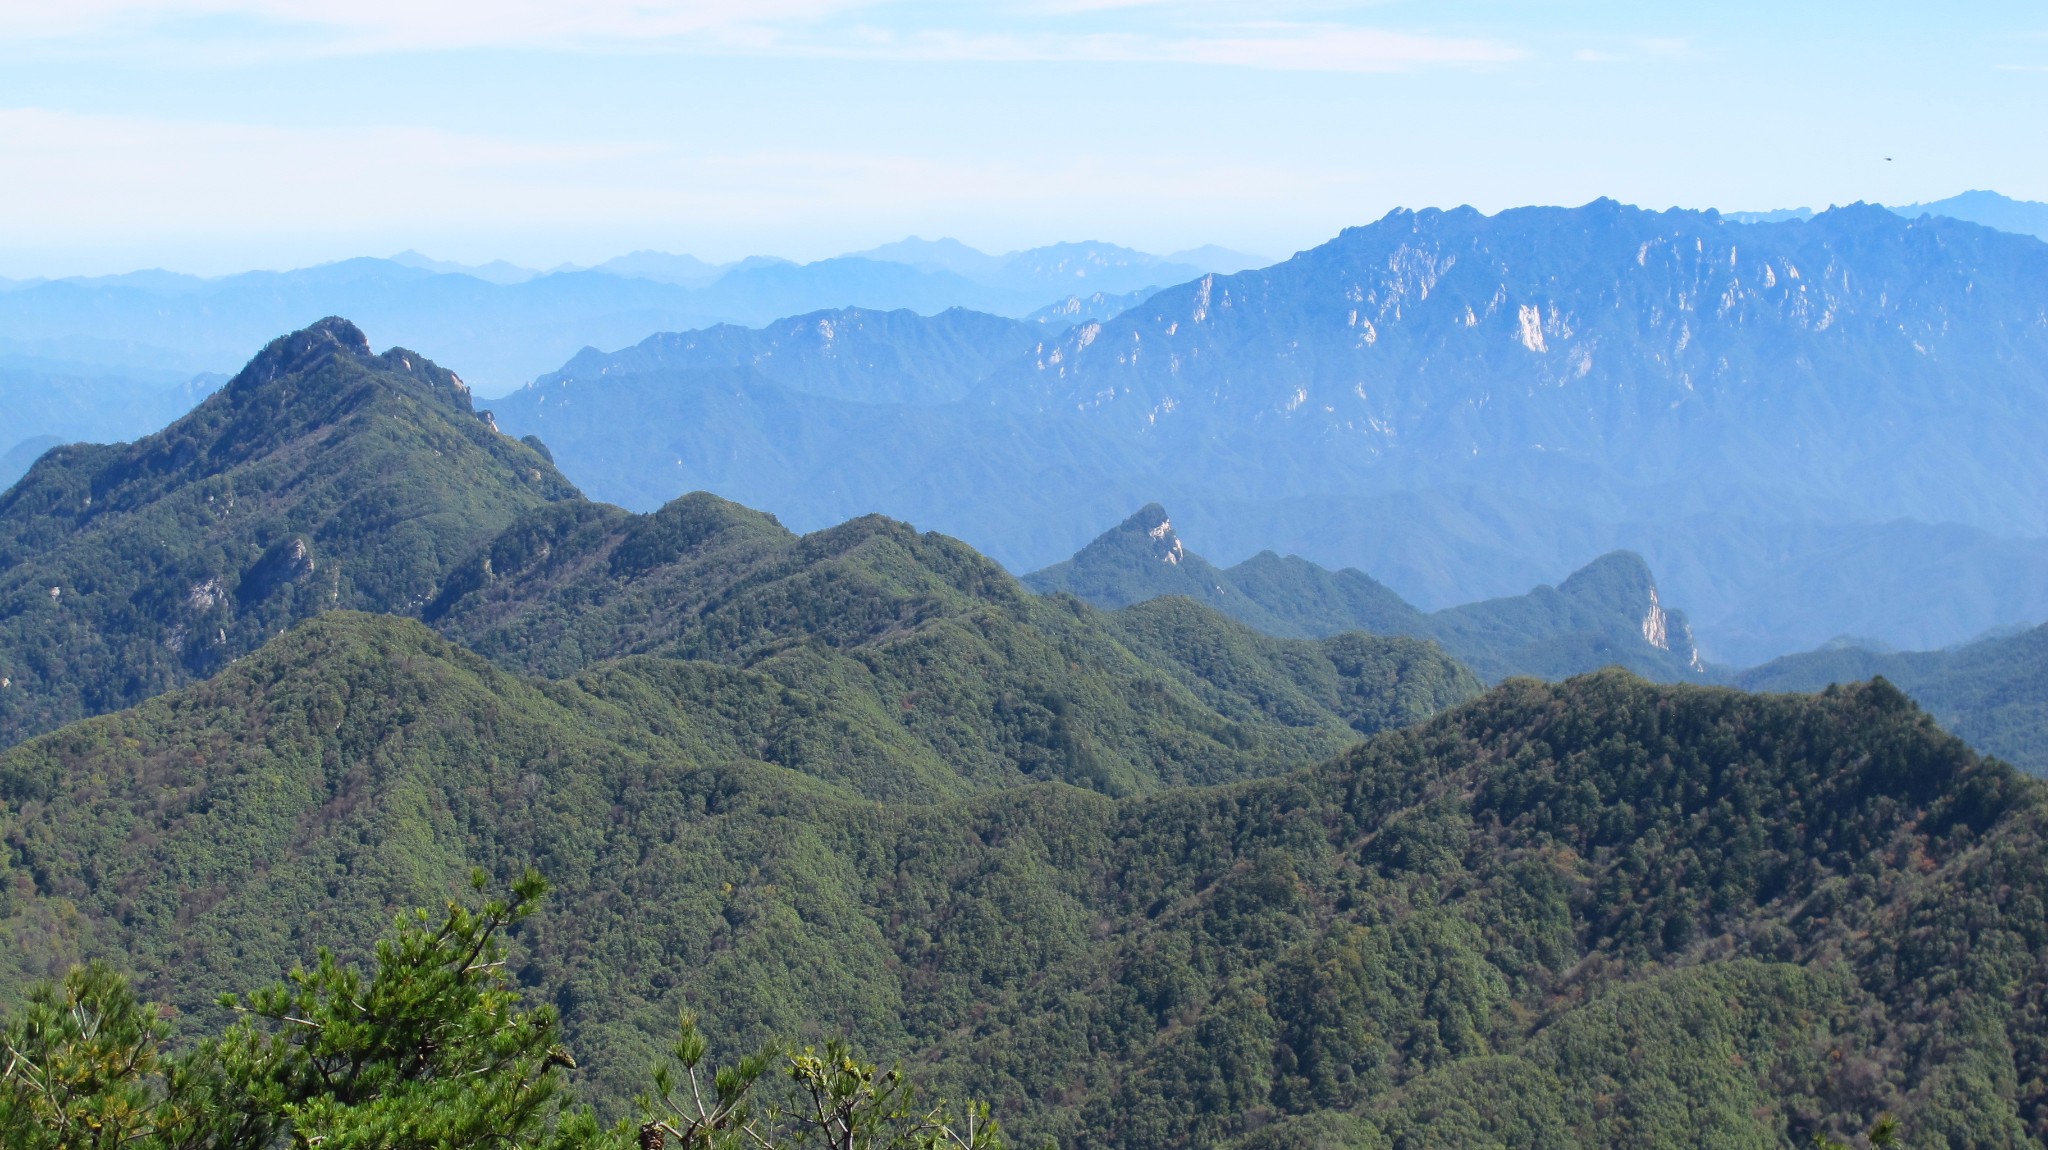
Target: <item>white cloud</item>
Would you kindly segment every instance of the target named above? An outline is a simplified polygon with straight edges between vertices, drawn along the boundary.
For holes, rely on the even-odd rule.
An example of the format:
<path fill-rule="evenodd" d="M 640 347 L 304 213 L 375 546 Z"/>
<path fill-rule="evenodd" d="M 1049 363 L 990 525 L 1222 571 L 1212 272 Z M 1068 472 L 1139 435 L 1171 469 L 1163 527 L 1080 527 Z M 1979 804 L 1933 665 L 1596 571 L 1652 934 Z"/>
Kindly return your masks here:
<path fill-rule="evenodd" d="M 43 0 L 0 0 L 0 35 L 37 38 L 132 38 L 191 21 L 222 17 L 254 21 L 270 27 L 324 33 L 344 50 L 394 50 L 510 46 L 561 47 L 709 35 L 792 22 L 811 21 L 870 4 L 875 0 L 575 0 L 234 0 L 66 0 L 61 5 Z"/>
<path fill-rule="evenodd" d="M 1429 66 L 1491 64 L 1522 58 L 1519 48 L 1493 39 L 1366 27 L 1334 20 L 1276 18 L 1284 12 L 1315 15 L 1322 4 L 1270 4 L 1265 20 L 1219 19 L 1243 9 L 1189 0 L 1063 0 L 1020 8 L 958 6 L 939 21 L 923 8 L 886 0 L 558 0 L 70 0 L 0 0 L 0 34 L 20 47 L 34 43 L 189 51 L 195 42 L 217 50 L 239 43 L 251 52 L 373 53 L 507 47 L 565 50 L 682 51 L 887 60 L 1163 62 L 1273 69 L 1382 72 Z M 1144 19 L 1134 26 L 1116 14 L 1142 8 Z"/>

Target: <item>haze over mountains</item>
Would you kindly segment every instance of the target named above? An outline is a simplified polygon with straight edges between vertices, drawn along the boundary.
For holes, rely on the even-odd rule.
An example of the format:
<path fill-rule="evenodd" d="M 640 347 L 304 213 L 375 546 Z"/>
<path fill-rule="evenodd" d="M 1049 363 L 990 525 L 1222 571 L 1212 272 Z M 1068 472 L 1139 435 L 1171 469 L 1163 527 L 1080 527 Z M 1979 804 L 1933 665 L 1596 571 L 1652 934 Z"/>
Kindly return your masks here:
<path fill-rule="evenodd" d="M 1077 296 L 1117 296 L 1263 261 L 1214 247 L 1185 253 L 1192 263 L 1099 242 L 1067 243 L 992 257 L 956 242 L 910 239 L 869 251 L 805 264 L 759 256 L 716 266 L 688 256 L 642 250 L 589 268 L 525 269 L 502 261 L 477 266 L 438 261 L 409 250 L 389 259 L 362 258 L 297 270 L 204 278 L 159 271 L 48 281 L 0 281 L 0 341 L 22 341 L 26 351 L 83 363 L 108 361 L 104 345 L 119 345 L 138 367 L 171 372 L 231 371 L 250 346 L 330 314 L 348 314 L 446 361 L 463 363 L 472 383 L 488 395 L 508 390 L 554 367 L 584 346 L 619 347 L 654 333 L 724 321 L 752 325 L 826 307 L 911 308 L 928 314 L 959 305 L 1006 316 L 1021 316 Z"/>
<path fill-rule="evenodd" d="M 1856 206 L 1785 224 L 1736 224 L 1703 212 L 1652 213 L 1603 202 L 1576 209 L 1397 213 L 1270 268 L 1177 285 L 1106 321 L 1081 323 L 988 372 L 963 400 L 816 384 L 790 360 L 732 354 L 665 363 L 646 348 L 578 360 L 495 405 L 507 428 L 539 434 L 593 494 L 643 508 L 694 486 L 716 490 L 810 528 L 879 507 L 971 540 L 1018 571 L 1061 560 L 1133 507 L 1158 500 L 1225 562 L 1267 549 L 1367 572 L 1424 609 L 1521 592 L 1613 549 L 1637 551 L 1692 614 L 1707 659 L 1741 665 L 1853 633 L 1925 648 L 2048 614 L 2040 395 L 2048 365 L 2048 244 L 1967 224 Z M 833 353 L 857 362 L 895 362 L 860 315 L 845 311 L 793 320 L 782 339 L 808 331 L 817 363 L 840 330 L 867 332 Z M 915 348 L 960 322 L 942 317 L 888 327 Z"/>
<path fill-rule="evenodd" d="M 63 379 L 100 380 L 114 370 L 64 355 L 141 365 L 179 339 L 221 342 L 230 319 L 267 332 L 336 295 L 361 302 L 383 332 L 435 325 L 490 358 L 567 340 L 584 324 L 614 325 L 616 354 L 583 348 L 534 385 L 491 404 L 507 428 L 538 435 L 592 494 L 646 511 L 689 489 L 711 489 L 811 530 L 876 510 L 955 533 L 1020 572 L 1061 560 L 1134 507 L 1160 500 L 1219 562 L 1270 550 L 1366 572 L 1424 610 L 1525 592 L 1612 550 L 1636 551 L 1695 620 L 1706 659 L 1741 666 L 1855 634 L 1901 648 L 1933 648 L 2048 615 L 2048 555 L 2029 398 L 2040 383 L 2040 243 L 2011 234 L 1859 207 L 1769 226 L 1600 203 L 1577 209 L 1397 214 L 1272 268 L 1148 289 L 1195 266 L 1102 245 L 1064 245 L 995 258 L 947 241 L 910 240 L 812 266 L 757 259 L 724 266 L 642 251 L 607 267 L 527 277 L 508 266 L 483 269 L 498 285 L 436 265 L 369 261 L 203 282 L 153 273 L 0 292 L 0 326 L 37 332 L 36 381 L 8 389 L 6 466 L 23 468 L 50 438 L 132 436 L 161 406 L 121 399 L 99 425 L 52 433 Z M 167 369 L 117 395 L 196 396 L 212 384 Z M 871 290 L 910 306 L 803 312 L 799 304 Z M 84 305 L 107 331 L 56 337 L 45 319 Z M 679 311 L 685 298 L 754 314 L 721 326 Z M 1012 291 L 1012 318 L 939 304 Z M 1047 288 L 1090 287 L 1048 306 Z M 1229 267 L 1229 252 L 1182 253 Z"/>
<path fill-rule="evenodd" d="M 1597 558 L 1555 587 L 1543 586 L 1525 594 L 1422 613 L 1368 575 L 1354 569 L 1330 571 L 1300 558 L 1262 552 L 1228 569 L 1219 569 L 1185 547 L 1162 507 L 1146 506 L 1066 561 L 1023 577 L 1025 585 L 1041 593 L 1066 592 L 1111 610 L 1165 596 L 1183 596 L 1209 605 L 1268 634 L 1321 638 L 1350 631 L 1431 638 L 1490 682 L 1517 675 L 1556 679 L 1596 666 L 1620 665 L 1650 679 L 1699 682 L 1707 676 L 1684 614 L 1663 604 L 1651 573 L 1638 556 L 1621 551 Z"/>

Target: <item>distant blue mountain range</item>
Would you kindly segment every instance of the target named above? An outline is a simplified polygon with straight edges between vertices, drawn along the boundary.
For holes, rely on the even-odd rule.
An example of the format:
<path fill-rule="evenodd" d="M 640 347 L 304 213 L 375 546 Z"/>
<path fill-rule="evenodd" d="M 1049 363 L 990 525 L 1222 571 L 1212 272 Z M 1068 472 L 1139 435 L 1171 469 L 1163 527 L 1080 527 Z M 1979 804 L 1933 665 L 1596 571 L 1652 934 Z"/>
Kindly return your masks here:
<path fill-rule="evenodd" d="M 699 487 L 772 511 L 802 530 L 874 509 L 962 537 L 1021 572 L 1063 559 L 1131 508 L 1158 500 L 1224 564 L 1267 549 L 1366 572 L 1423 609 L 1526 591 L 1615 548 L 1639 552 L 1692 620 L 1705 659 L 1740 666 L 1854 633 L 1906 647 L 1942 646 L 1998 625 L 2048 618 L 2048 332 L 2048 244 L 1974 225 L 1856 205 L 1799 222 L 1748 225 L 1703 212 L 1647 212 L 1604 201 L 1578 208 L 1396 213 L 1272 267 L 1171 286 L 1108 319 L 968 334 L 966 314 L 884 317 L 843 308 L 744 333 L 681 332 L 613 354 L 593 353 L 493 405 L 506 429 L 538 434 L 586 492 L 642 508 Z"/>

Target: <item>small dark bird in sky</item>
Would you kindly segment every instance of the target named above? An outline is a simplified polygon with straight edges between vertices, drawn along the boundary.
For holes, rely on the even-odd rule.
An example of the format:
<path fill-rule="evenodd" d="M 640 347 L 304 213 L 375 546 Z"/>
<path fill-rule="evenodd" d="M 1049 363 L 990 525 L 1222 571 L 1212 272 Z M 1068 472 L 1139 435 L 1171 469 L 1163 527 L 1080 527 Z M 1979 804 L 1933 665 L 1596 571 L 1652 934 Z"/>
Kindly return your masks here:
<path fill-rule="evenodd" d="M 1892 157 L 1888 156 L 1884 158 L 1886 162 L 1892 162 Z"/>

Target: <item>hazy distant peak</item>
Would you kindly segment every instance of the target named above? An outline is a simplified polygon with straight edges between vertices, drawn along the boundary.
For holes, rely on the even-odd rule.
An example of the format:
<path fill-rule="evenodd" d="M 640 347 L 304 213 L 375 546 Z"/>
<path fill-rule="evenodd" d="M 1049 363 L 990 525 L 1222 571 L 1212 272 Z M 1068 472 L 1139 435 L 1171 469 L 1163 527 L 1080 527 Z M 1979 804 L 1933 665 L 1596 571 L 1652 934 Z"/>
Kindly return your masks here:
<path fill-rule="evenodd" d="M 925 271 L 944 270 L 972 279 L 991 275 L 1000 270 L 1003 260 L 951 238 L 928 241 L 914 235 L 898 241 L 847 255 L 876 261 L 902 263 Z"/>
<path fill-rule="evenodd" d="M 1276 261 L 1269 257 L 1238 251 L 1215 245 L 1205 245 L 1196 248 L 1175 252 L 1164 257 L 1167 262 L 1188 265 L 1206 273 L 1231 274 L 1236 272 L 1270 265 Z"/>
<path fill-rule="evenodd" d="M 434 259 L 414 249 L 408 249 L 387 258 L 389 262 L 404 267 L 442 274 L 461 274 L 503 286 L 507 286 L 525 282 L 544 274 L 538 270 L 522 267 L 501 259 L 478 265 L 470 265 Z"/>
<path fill-rule="evenodd" d="M 642 249 L 594 265 L 591 270 L 624 277 L 688 287 L 702 286 L 714 280 L 731 266 L 714 265 L 687 254 L 676 254 Z"/>
<path fill-rule="evenodd" d="M 2048 203 L 2016 200 L 1990 190 L 1970 190 L 1942 200 L 1888 207 L 1858 203 L 1849 207 L 1888 211 L 1910 219 L 1926 215 L 1949 218 L 2007 232 L 2048 239 Z M 1818 212 L 1806 207 L 1785 209 L 1725 213 L 1724 218 L 1736 223 L 1775 223 L 1809 221 L 1839 210 L 1831 208 Z"/>
<path fill-rule="evenodd" d="M 1105 536 L 1097 540 L 1097 544 L 1110 544 L 1113 537 L 1127 546 L 1134 545 L 1144 550 L 1155 560 L 1171 565 L 1178 565 L 1186 556 L 1185 548 L 1174 529 L 1171 520 L 1163 506 L 1155 502 L 1146 505 Z"/>

